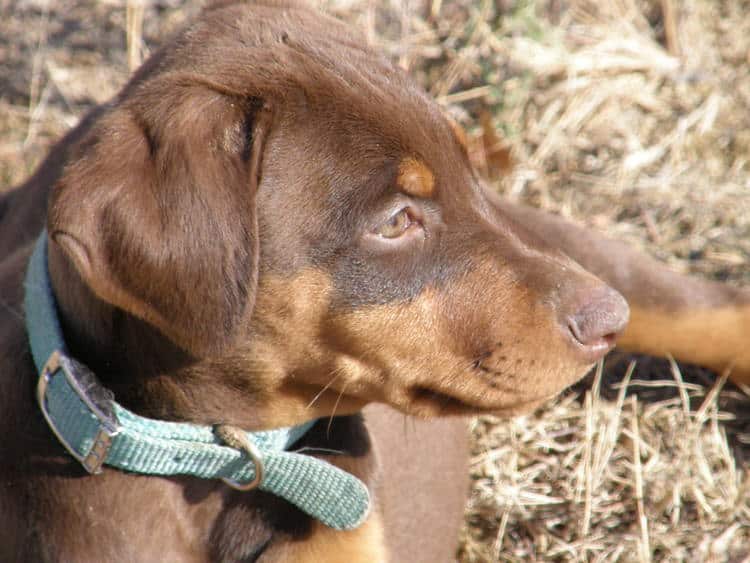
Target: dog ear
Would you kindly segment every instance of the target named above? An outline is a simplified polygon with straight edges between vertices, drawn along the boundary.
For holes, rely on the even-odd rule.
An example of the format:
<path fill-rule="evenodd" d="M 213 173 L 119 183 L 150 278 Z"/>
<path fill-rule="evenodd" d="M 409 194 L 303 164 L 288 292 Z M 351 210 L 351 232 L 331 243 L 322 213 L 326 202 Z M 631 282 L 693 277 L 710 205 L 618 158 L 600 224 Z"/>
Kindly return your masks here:
<path fill-rule="evenodd" d="M 258 236 L 255 197 L 259 179 L 264 140 L 270 128 L 272 111 L 261 100 L 228 93 L 210 84 L 167 79 L 127 89 L 124 98 L 100 118 L 74 152 L 63 175 L 52 191 L 48 228 L 52 240 L 60 246 L 97 297 L 156 326 L 175 343 L 197 356 L 217 351 L 231 337 L 244 313 L 254 305 L 258 263 Z"/>

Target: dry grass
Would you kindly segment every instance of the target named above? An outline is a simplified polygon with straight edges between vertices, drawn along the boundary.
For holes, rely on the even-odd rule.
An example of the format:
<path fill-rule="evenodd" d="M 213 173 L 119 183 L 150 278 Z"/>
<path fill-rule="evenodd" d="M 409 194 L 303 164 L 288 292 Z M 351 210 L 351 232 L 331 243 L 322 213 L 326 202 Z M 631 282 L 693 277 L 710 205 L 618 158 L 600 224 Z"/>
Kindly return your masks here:
<path fill-rule="evenodd" d="M 630 241 L 682 270 L 736 282 L 749 282 L 750 226 L 750 3 L 746 0 L 538 0 L 435 0 L 419 2 L 328 0 L 324 8 L 364 28 L 367 37 L 419 80 L 470 133 L 475 162 L 490 178 L 497 178 L 510 153 L 516 166 L 512 174 L 493 181 L 508 197 L 554 211 Z M 462 561 L 750 561 L 750 488 L 747 464 L 749 394 L 702 371 L 642 358 L 630 369 L 630 358 L 615 357 L 591 380 L 535 414 L 508 422 L 485 417 L 474 421 L 473 489 L 460 556 Z M 131 67 L 197 8 L 196 3 L 80 0 L 0 2 L 0 184 L 16 183 L 30 172 L 52 141 L 71 126 L 86 108 L 109 97 L 124 82 Z"/>
<path fill-rule="evenodd" d="M 464 561 L 532 561 L 541 560 L 584 561 L 741 561 L 750 544 L 750 484 L 728 436 L 727 423 L 735 419 L 725 408 L 747 408 L 748 396 L 733 390 L 724 390 L 725 378 L 708 387 L 684 382 L 675 365 L 673 380 L 632 381 L 630 370 L 619 386 L 615 400 L 605 400 L 600 396 L 601 372 L 582 400 L 576 395 L 566 396 L 536 415 L 504 423 L 485 417 L 474 422 L 476 445 L 472 471 L 475 480 L 463 550 Z M 636 395 L 643 384 L 659 388 L 660 399 L 643 401 Z"/>

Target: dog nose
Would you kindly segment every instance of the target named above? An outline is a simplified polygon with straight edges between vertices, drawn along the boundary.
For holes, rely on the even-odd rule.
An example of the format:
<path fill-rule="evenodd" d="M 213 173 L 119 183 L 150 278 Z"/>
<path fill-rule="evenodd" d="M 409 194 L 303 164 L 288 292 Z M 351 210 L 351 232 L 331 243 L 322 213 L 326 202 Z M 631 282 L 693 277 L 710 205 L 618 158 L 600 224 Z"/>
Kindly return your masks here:
<path fill-rule="evenodd" d="M 617 335 L 624 329 L 627 324 L 629 316 L 629 308 L 627 302 L 621 294 L 608 286 L 602 285 L 581 294 L 578 306 L 573 308 L 574 312 L 567 316 L 566 321 L 567 328 L 575 346 L 580 352 L 584 361 L 594 363 L 614 347 Z"/>

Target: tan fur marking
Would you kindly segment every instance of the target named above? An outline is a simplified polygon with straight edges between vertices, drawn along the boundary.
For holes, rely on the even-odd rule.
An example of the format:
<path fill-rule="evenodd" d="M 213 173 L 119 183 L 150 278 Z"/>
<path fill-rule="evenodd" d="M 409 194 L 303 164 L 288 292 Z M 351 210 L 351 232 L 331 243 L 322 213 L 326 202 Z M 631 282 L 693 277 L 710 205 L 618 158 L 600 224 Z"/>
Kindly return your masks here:
<path fill-rule="evenodd" d="M 367 401 L 344 395 L 333 385 L 321 391 L 334 377 L 330 369 L 333 364 L 330 351 L 320 340 L 321 323 L 326 318 L 330 303 L 331 281 L 328 273 L 314 269 L 306 269 L 291 277 L 264 276 L 260 279 L 258 295 L 253 315 L 256 331 L 252 338 L 253 347 L 243 359 L 255 369 L 254 377 L 268 392 L 268 396 L 254 410 L 262 421 L 260 428 L 272 428 L 297 424 L 303 421 L 336 413 L 340 415 L 357 413 Z"/>
<path fill-rule="evenodd" d="M 397 181 L 398 186 L 407 194 L 422 198 L 428 198 L 434 196 L 434 176 L 431 170 L 423 163 L 410 157 L 403 160 L 400 165 Z"/>
<path fill-rule="evenodd" d="M 473 413 L 482 410 L 504 415 L 512 415 L 527 411 L 558 392 L 581 376 L 587 368 L 576 360 L 548 308 L 536 305 L 528 291 L 514 286 L 509 280 L 501 280 L 498 272 L 480 267 L 477 271 L 453 282 L 449 293 L 429 288 L 407 304 L 388 304 L 337 314 L 330 332 L 349 353 L 349 358 L 339 360 L 337 367 L 346 393 L 390 404 L 403 411 L 420 416 Z M 472 368 L 472 359 L 481 351 L 477 342 L 486 341 L 486 374 Z M 494 307 L 467 309 L 464 305 L 481 292 Z M 430 397 L 429 390 L 457 399 L 460 403 Z M 545 335 L 547 345 L 540 350 L 539 335 Z M 487 278 L 496 282 L 487 286 Z"/>
<path fill-rule="evenodd" d="M 449 293 L 430 288 L 408 303 L 385 304 L 332 313 L 329 309 L 331 282 L 327 273 L 309 269 L 289 278 L 262 277 L 254 314 L 256 333 L 252 336 L 253 347 L 245 362 L 255 367 L 255 377 L 269 393 L 263 404 L 252 411 L 262 420 L 262 427 L 294 424 L 315 417 L 352 413 L 370 401 L 383 401 L 410 413 L 424 416 L 465 413 L 483 409 L 508 415 L 523 411 L 554 394 L 581 375 L 585 367 L 576 362 L 563 338 L 552 338 L 542 351 L 538 345 L 538 334 L 557 335 L 555 321 L 547 308 L 534 305 L 534 297 L 507 280 L 488 261 L 471 274 L 454 282 Z M 486 365 L 493 371 L 483 375 L 472 370 L 472 358 L 486 349 L 476 342 L 487 341 Z M 490 310 L 464 307 L 477 293 L 485 294 L 495 306 Z M 419 388 L 429 389 L 459 399 L 465 406 L 430 399 L 429 392 L 419 395 Z"/>
<path fill-rule="evenodd" d="M 707 366 L 720 372 L 732 365 L 730 378 L 737 382 L 750 383 L 750 347 L 747 342 L 750 331 L 750 307 L 727 307 L 670 312 L 631 306 L 630 322 L 626 330 L 618 340 L 618 345 L 628 350 L 656 355 L 670 354 L 678 360 Z"/>
<path fill-rule="evenodd" d="M 386 549 L 381 518 L 379 514 L 374 513 L 369 516 L 367 521 L 355 530 L 345 531 L 334 530 L 316 521 L 313 526 L 311 536 L 302 541 L 289 541 L 273 547 L 266 552 L 261 560 L 284 561 L 292 561 L 302 563 L 385 563 L 389 560 Z"/>

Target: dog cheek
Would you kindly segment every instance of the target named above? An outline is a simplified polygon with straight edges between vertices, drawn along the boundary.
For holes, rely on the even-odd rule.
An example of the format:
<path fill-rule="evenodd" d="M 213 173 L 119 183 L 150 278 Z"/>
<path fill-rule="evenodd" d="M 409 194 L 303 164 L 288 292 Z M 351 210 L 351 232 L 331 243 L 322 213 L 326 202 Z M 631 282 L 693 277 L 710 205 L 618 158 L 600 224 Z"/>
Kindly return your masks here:
<path fill-rule="evenodd" d="M 331 280 L 325 272 L 312 268 L 306 268 L 289 276 L 265 275 L 259 279 L 255 309 L 252 318 L 253 333 L 251 336 L 253 347 L 258 348 L 262 344 L 277 366 L 282 366 L 287 369 L 293 369 L 300 365 L 312 364 L 323 353 L 321 347 L 321 329 L 330 308 Z"/>
<path fill-rule="evenodd" d="M 335 341 L 340 351 L 358 366 L 357 371 L 371 378 L 379 377 L 385 386 L 406 383 L 419 379 L 417 374 L 423 371 L 430 372 L 437 366 L 453 361 L 451 350 L 446 344 L 446 335 L 438 333 L 443 325 L 440 321 L 440 302 L 434 290 L 428 288 L 414 299 L 401 303 L 378 305 L 367 305 L 346 310 L 339 309 L 332 312 L 329 336 Z"/>

